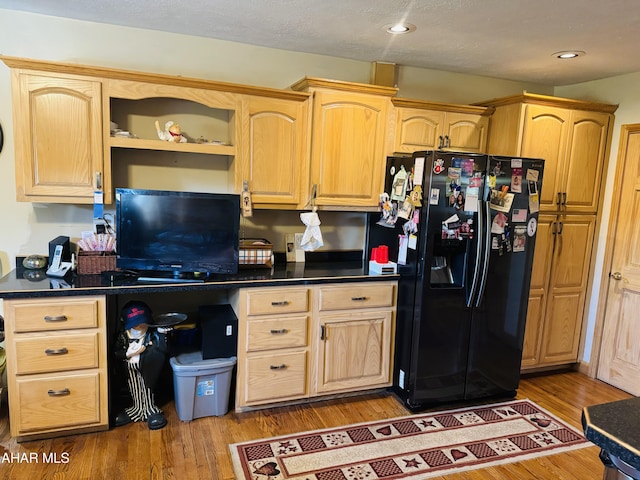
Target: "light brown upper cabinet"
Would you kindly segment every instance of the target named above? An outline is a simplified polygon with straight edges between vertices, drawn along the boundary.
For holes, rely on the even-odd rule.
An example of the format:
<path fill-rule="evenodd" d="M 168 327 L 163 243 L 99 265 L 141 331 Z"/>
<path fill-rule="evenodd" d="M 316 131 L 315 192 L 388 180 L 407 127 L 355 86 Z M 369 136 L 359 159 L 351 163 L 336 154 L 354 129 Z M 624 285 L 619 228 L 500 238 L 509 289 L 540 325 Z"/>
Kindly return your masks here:
<path fill-rule="evenodd" d="M 309 104 L 308 95 L 296 92 L 297 98 L 285 99 L 251 96 L 244 96 L 242 103 L 242 130 L 243 134 L 241 159 L 236 172 L 236 185 L 242 189 L 246 181 L 254 206 L 295 208 L 308 197 L 309 159 Z"/>
<path fill-rule="evenodd" d="M 603 167 L 608 149 L 616 106 L 525 93 L 525 94 L 482 103 L 496 108 L 492 117 L 488 143 L 488 152 L 492 154 L 540 158 L 545 160 L 544 178 L 540 198 L 540 208 L 542 212 L 597 213 L 599 206 Z"/>
<path fill-rule="evenodd" d="M 36 72 L 19 68 L 12 68 L 12 90 L 16 169 L 16 179 L 17 201 L 68 203 L 93 203 L 94 191 L 102 189 L 104 171 L 103 158 L 102 114 L 102 84 L 100 80 L 81 76 L 52 74 L 45 72 Z"/>
<path fill-rule="evenodd" d="M 309 192 L 315 192 L 315 204 L 319 206 L 348 207 L 377 207 L 383 187 L 385 156 L 385 144 L 388 116 L 391 106 L 391 96 L 395 95 L 397 89 L 390 87 L 326 80 L 306 77 L 292 86 L 292 90 L 313 92 L 313 109 L 311 135 L 311 158 Z"/>
<path fill-rule="evenodd" d="M 392 102 L 394 106 L 392 126 L 393 132 L 393 152 L 402 153 L 410 153 L 421 150 L 446 150 L 466 152 L 484 152 L 488 134 L 489 116 L 494 109 L 485 107 L 436 103 L 399 98 L 393 98 Z"/>

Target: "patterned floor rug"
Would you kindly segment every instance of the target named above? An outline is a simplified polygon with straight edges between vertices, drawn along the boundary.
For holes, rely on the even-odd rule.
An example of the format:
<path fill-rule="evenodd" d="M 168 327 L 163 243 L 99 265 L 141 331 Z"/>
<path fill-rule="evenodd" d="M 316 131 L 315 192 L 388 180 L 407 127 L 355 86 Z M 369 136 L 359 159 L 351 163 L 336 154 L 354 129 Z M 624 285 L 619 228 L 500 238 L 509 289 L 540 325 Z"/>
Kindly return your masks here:
<path fill-rule="evenodd" d="M 391 480 L 403 478 L 418 480 L 500 464 L 519 461 L 543 455 L 548 455 L 591 445 L 580 432 L 529 400 L 517 400 L 503 403 L 421 414 L 368 423 L 270 438 L 230 445 L 237 479 L 250 480 L 371 480 L 380 479 Z"/>

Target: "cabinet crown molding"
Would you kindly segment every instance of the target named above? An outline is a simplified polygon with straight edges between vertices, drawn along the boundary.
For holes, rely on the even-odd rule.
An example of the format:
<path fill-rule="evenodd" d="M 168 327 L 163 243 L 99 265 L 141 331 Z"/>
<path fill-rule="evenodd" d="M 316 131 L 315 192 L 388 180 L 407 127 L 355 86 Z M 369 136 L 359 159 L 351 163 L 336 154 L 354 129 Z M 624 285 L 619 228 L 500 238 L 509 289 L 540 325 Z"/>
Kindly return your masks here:
<path fill-rule="evenodd" d="M 546 95 L 530 93 L 525 91 L 521 94 L 513 95 L 475 103 L 472 105 L 495 107 L 519 103 L 540 105 L 554 107 L 558 107 L 578 110 L 593 111 L 613 114 L 617 109 L 619 105 L 614 105 L 589 101 L 571 99 Z"/>
<path fill-rule="evenodd" d="M 219 91 L 238 94 L 255 95 L 265 97 L 304 101 L 310 97 L 309 93 L 284 89 L 280 89 L 239 84 L 172 75 L 142 72 L 105 67 L 37 60 L 0 55 L 0 60 L 12 69 L 20 69 L 61 74 L 69 74 L 93 77 L 100 79 L 126 80 L 159 84 Z"/>
<path fill-rule="evenodd" d="M 489 106 L 466 105 L 460 104 L 453 104 L 405 98 L 397 97 L 391 100 L 395 107 L 400 107 L 422 109 L 434 111 L 438 111 L 475 114 L 483 116 L 490 116 L 495 111 L 495 107 Z"/>
<path fill-rule="evenodd" d="M 355 93 L 359 93 L 372 94 L 391 97 L 397 94 L 399 88 L 369 84 L 336 80 L 317 78 L 307 76 L 295 83 L 290 88 L 294 91 L 307 91 L 313 88 L 324 88 Z"/>

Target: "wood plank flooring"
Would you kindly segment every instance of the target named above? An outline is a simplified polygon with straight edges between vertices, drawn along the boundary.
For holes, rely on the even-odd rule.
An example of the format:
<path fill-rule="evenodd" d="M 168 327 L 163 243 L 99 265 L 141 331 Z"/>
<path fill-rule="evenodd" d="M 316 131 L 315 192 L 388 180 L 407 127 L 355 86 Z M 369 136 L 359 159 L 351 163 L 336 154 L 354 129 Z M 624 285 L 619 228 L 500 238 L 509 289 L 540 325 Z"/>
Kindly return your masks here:
<path fill-rule="evenodd" d="M 163 430 L 151 431 L 142 423 L 131 424 L 104 432 L 71 436 L 55 439 L 18 443 L 10 437 L 6 404 L 0 409 L 0 479 L 22 480 L 150 479 L 227 480 L 234 478 L 228 444 L 260 438 L 406 415 L 410 414 L 392 394 L 380 393 L 238 414 L 231 412 L 221 417 L 207 417 L 188 422 L 179 421 L 172 401 L 162 406 L 169 422 Z M 517 398 L 528 398 L 581 430 L 580 420 L 583 407 L 632 397 L 615 388 L 576 372 L 566 372 L 522 379 Z M 594 446 L 569 452 L 511 464 L 446 476 L 447 480 L 531 479 L 542 480 L 600 480 L 604 470 L 598 458 L 599 449 Z M 38 462 L 6 461 L 8 457 L 30 458 L 35 452 Z M 42 453 L 50 456 L 55 453 L 61 463 L 43 463 Z"/>

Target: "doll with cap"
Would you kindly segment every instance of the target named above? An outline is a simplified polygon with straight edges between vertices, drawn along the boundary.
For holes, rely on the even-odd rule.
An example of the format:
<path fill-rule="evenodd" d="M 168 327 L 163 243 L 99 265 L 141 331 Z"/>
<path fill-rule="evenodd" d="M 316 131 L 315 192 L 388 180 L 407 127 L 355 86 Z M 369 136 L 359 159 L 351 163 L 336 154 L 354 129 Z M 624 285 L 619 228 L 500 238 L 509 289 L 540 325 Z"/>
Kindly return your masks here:
<path fill-rule="evenodd" d="M 154 390 L 166 360 L 168 350 L 167 337 L 165 333 L 149 326 L 153 321 L 151 310 L 144 302 L 136 301 L 131 301 L 124 306 L 121 315 L 122 329 L 117 338 L 115 352 L 116 358 L 124 362 L 128 376 L 127 382 L 133 405 L 118 413 L 115 420 L 115 426 L 120 426 L 131 422 L 146 421 L 150 430 L 162 429 L 168 423 L 162 412 L 155 402 Z"/>

